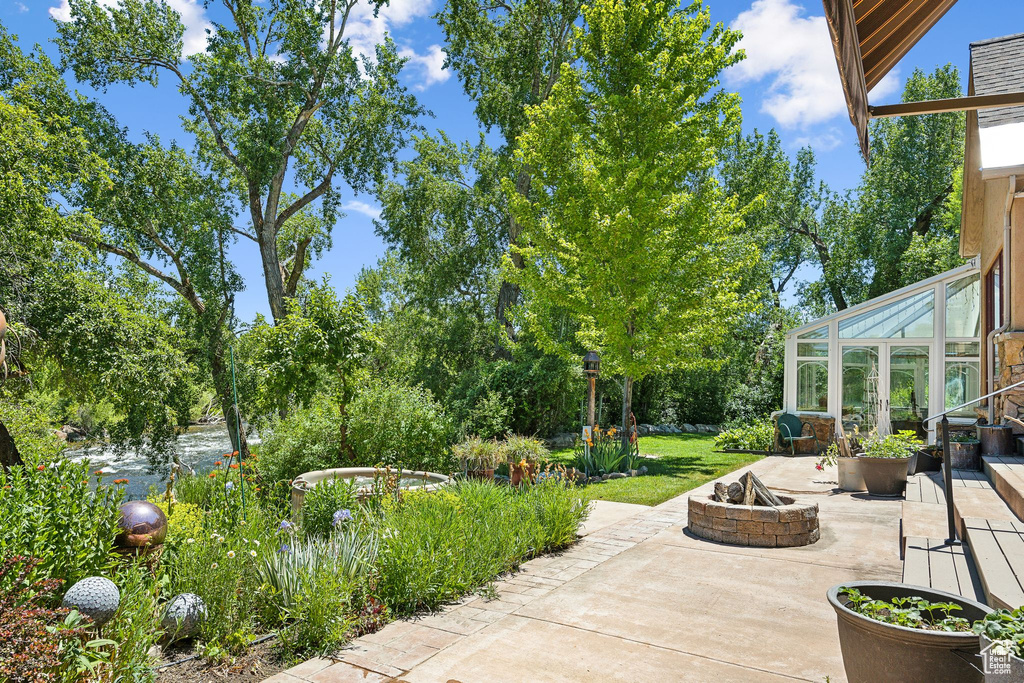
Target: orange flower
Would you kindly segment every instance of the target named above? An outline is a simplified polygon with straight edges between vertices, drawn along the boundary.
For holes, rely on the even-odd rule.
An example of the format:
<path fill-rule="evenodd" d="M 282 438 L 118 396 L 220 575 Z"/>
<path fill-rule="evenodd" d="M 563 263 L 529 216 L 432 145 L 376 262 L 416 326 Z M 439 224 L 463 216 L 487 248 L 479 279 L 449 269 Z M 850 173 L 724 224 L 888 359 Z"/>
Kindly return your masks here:
<path fill-rule="evenodd" d="M 214 463 L 216 467 L 217 466 L 221 466 L 223 463 L 223 462 L 219 460 Z"/>
<path fill-rule="evenodd" d="M 216 477 L 216 473 L 214 472 L 210 472 L 208 476 L 210 477 L 208 478 L 214 478 Z"/>
<path fill-rule="evenodd" d="M 232 469 L 238 469 L 238 467 L 239 467 L 237 463 L 233 463 L 228 466 Z"/>
<path fill-rule="evenodd" d="M 112 482 L 116 485 L 122 484 L 126 484 L 130 481 L 127 479 L 117 479 Z"/>
<path fill-rule="evenodd" d="M 45 470 L 45 465 L 39 464 L 36 469 L 39 471 L 41 471 Z"/>
<path fill-rule="evenodd" d="M 239 450 L 238 452 L 237 450 L 233 452 L 232 455 L 236 457 L 239 456 Z"/>
<path fill-rule="evenodd" d="M 93 473 L 95 476 L 102 477 L 104 473 L 103 474 L 102 470 L 97 470 Z"/>

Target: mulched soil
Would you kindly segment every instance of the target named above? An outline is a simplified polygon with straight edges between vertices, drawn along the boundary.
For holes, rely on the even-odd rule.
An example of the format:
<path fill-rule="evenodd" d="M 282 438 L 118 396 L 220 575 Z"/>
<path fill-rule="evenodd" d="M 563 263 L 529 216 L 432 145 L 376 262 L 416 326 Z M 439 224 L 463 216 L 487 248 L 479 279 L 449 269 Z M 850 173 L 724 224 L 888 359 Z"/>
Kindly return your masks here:
<path fill-rule="evenodd" d="M 274 652 L 275 640 L 270 640 L 250 647 L 245 653 L 223 664 L 211 666 L 201 658 L 195 659 L 157 670 L 157 683 L 218 683 L 227 680 L 233 683 L 255 683 L 286 669 L 289 665 L 279 662 Z M 183 646 L 174 646 L 164 651 L 160 664 L 165 664 L 183 659 L 196 653 L 190 644 Z"/>

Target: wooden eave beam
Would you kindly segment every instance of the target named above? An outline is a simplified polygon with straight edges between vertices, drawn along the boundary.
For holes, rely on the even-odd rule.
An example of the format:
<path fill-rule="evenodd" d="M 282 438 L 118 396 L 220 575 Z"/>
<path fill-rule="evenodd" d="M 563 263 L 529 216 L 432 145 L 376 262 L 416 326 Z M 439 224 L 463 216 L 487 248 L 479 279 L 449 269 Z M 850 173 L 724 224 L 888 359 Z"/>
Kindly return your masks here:
<path fill-rule="evenodd" d="M 1024 92 L 971 96 L 877 106 L 868 106 L 868 112 L 871 118 L 884 118 L 908 115 L 920 115 L 1015 106 L 1024 106 Z"/>
<path fill-rule="evenodd" d="M 823 0 L 825 15 L 838 67 L 840 78 L 847 104 L 850 118 L 857 132 L 858 140 L 865 162 L 869 160 L 867 87 L 865 80 L 856 23 L 852 0 Z"/>
<path fill-rule="evenodd" d="M 909 0 L 893 13 L 878 12 L 858 22 L 857 28 L 862 55 L 866 86 L 869 91 L 887 74 L 954 4 L 957 0 Z"/>

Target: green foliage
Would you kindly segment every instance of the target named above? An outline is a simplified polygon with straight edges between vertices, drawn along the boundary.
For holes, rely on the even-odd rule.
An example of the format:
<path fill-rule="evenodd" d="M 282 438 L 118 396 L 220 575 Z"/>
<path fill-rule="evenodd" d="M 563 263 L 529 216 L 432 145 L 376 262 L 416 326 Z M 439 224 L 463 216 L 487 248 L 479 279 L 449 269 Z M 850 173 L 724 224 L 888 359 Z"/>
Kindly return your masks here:
<path fill-rule="evenodd" d="M 472 470 L 479 470 L 492 469 L 504 461 L 504 454 L 499 443 L 493 440 L 486 440 L 474 436 L 452 446 L 452 454 L 457 461 Z"/>
<path fill-rule="evenodd" d="M 627 458 L 630 449 L 623 444 L 614 427 L 604 431 L 595 426 L 591 439 L 586 442 L 577 439 L 574 449 L 574 465 L 576 469 L 585 473 L 589 476 L 598 476 L 627 470 L 629 464 L 635 464 L 631 458 L 627 463 Z"/>
<path fill-rule="evenodd" d="M 337 467 L 347 464 L 343 456 L 341 428 L 342 422 L 336 406 L 328 403 L 321 398 L 308 407 L 294 410 L 288 417 L 272 422 L 266 431 L 259 449 L 258 469 L 265 482 L 289 481 L 304 472 Z"/>
<path fill-rule="evenodd" d="M 302 509 L 302 527 L 308 536 L 328 536 L 340 525 L 335 523 L 335 514 L 346 509 L 350 516 L 357 508 L 357 502 L 355 479 L 342 480 L 330 479 L 319 483 L 304 495 Z"/>
<path fill-rule="evenodd" d="M 518 463 L 525 460 L 529 463 L 542 463 L 547 462 L 550 452 L 543 442 L 535 438 L 514 434 L 510 434 L 500 443 L 501 460 L 511 463 Z"/>
<path fill-rule="evenodd" d="M 910 456 L 913 448 L 923 443 L 913 430 L 902 430 L 895 433 L 884 436 L 875 436 L 866 440 L 864 456 L 874 458 L 905 458 Z"/>
<path fill-rule="evenodd" d="M 880 622 L 916 629 L 952 632 L 971 632 L 971 625 L 966 619 L 954 615 L 953 612 L 962 611 L 962 607 L 955 603 L 933 603 L 917 596 L 896 597 L 889 601 L 875 600 L 853 588 L 842 587 L 839 594 L 845 601 L 845 605 L 853 611 Z"/>
<path fill-rule="evenodd" d="M 756 451 L 772 451 L 774 440 L 774 425 L 770 419 L 761 419 L 723 431 L 715 437 L 715 445 L 719 448 L 736 449 Z"/>
<path fill-rule="evenodd" d="M 108 654 L 104 673 L 113 681 L 148 681 L 154 678 L 152 667 L 154 663 L 149 652 L 164 634 L 159 625 L 159 609 L 158 604 L 159 586 L 145 566 L 134 564 L 121 568 L 114 580 L 120 590 L 121 598 L 119 609 L 103 630 L 103 636 L 112 643 L 104 649 Z"/>
<path fill-rule="evenodd" d="M 406 386 L 398 383 L 371 381 L 362 387 L 350 406 L 348 435 L 356 456 L 357 463 L 362 466 L 389 466 L 395 469 L 424 470 L 445 473 L 453 472 L 454 466 L 450 450 L 452 426 L 444 408 L 423 388 Z"/>
<path fill-rule="evenodd" d="M 1018 608 L 1011 611 L 1003 609 L 996 610 L 988 614 L 981 620 L 974 622 L 973 631 L 984 636 L 999 643 L 1012 654 L 1019 658 L 1024 658 L 1024 608 Z"/>
<path fill-rule="evenodd" d="M 433 494 L 412 494 L 405 496 L 397 507 L 380 513 L 374 523 L 380 534 L 377 592 L 386 605 L 398 614 L 407 614 L 422 608 L 432 609 L 477 587 L 534 555 L 566 545 L 574 540 L 579 527 L 588 514 L 588 507 L 567 484 L 553 478 L 541 483 L 520 489 L 473 481 L 460 482 Z"/>
<path fill-rule="evenodd" d="M 41 561 L 31 578 L 61 578 L 70 584 L 88 576 L 102 574 L 114 564 L 110 553 L 118 532 L 119 506 L 124 492 L 118 487 L 100 485 L 95 492 L 90 489 L 88 462 L 75 463 L 66 460 L 40 459 L 29 454 L 25 466 L 16 466 L 6 470 L 0 467 L 0 552 L 6 556 L 19 555 L 38 557 Z"/>
<path fill-rule="evenodd" d="M 506 268 L 506 275 L 523 288 L 529 302 L 519 316 L 544 349 L 575 360 L 582 348 L 599 349 L 605 371 L 626 376 L 626 397 L 631 379 L 674 368 L 708 365 L 702 349 L 726 338 L 732 318 L 744 307 L 736 292 L 740 272 L 750 254 L 728 237 L 738 228 L 739 212 L 710 173 L 717 160 L 714 153 L 734 135 L 740 122 L 738 97 L 717 89 L 719 72 L 739 59 L 732 49 L 739 35 L 711 22 L 708 10 L 694 6 L 676 11 L 672 2 L 626 4 L 603 0 L 583 8 L 585 26 L 575 28 L 571 44 L 572 66 L 564 65 L 548 99 L 528 111 L 529 125 L 519 138 L 516 159 L 534 173 L 529 198 L 521 196 L 506 179 L 505 186 L 511 212 L 522 228 L 522 240 L 512 250 L 526 265 L 524 269 Z M 565 319 L 573 321 L 569 338 L 560 333 Z"/>

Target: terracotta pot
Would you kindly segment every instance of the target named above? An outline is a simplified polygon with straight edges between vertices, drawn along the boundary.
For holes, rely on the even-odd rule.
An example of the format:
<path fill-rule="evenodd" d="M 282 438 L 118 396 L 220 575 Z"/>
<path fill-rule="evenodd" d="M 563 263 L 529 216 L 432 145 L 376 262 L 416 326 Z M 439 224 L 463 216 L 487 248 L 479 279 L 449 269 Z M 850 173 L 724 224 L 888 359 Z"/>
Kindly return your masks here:
<path fill-rule="evenodd" d="M 908 467 L 910 457 L 898 458 L 876 458 L 861 455 L 857 456 L 860 472 L 863 478 L 868 494 L 880 496 L 898 496 L 902 495 L 906 486 Z"/>
<path fill-rule="evenodd" d="M 494 480 L 494 468 L 492 467 L 487 469 L 474 469 L 468 470 L 467 475 L 470 479 L 485 480 Z"/>
<path fill-rule="evenodd" d="M 528 464 L 525 466 L 514 464 L 510 466 L 510 481 L 512 486 L 518 486 L 525 479 L 532 479 L 532 477 L 536 467 L 534 464 Z"/>
<path fill-rule="evenodd" d="M 897 597 L 918 596 L 931 602 L 951 602 L 961 606 L 963 610 L 955 614 L 971 621 L 983 618 L 991 608 L 958 595 L 923 587 L 889 582 L 855 581 L 833 586 L 827 593 L 827 598 L 837 615 L 840 643 L 846 676 L 850 683 L 904 683 L 908 681 L 964 683 L 982 682 L 982 674 L 971 662 L 980 651 L 979 636 L 973 633 L 919 630 L 877 621 L 849 609 L 844 598 L 839 595 L 842 587 L 854 588 L 870 598 L 887 601 Z"/>
<path fill-rule="evenodd" d="M 867 491 L 863 476 L 861 476 L 858 458 L 854 457 L 838 457 L 837 462 L 839 488 L 844 491 L 857 492 Z"/>

